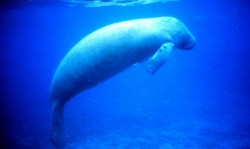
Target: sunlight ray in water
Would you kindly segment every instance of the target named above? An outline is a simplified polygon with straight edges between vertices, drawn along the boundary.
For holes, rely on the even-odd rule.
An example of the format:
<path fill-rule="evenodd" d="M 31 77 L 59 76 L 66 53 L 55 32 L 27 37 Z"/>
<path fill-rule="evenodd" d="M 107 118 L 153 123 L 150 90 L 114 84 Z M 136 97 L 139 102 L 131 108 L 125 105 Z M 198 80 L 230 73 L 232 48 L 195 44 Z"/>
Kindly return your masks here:
<path fill-rule="evenodd" d="M 112 5 L 125 6 L 142 5 L 154 3 L 159 2 L 163 2 L 161 3 L 172 1 L 181 1 L 179 0 L 64 0 L 62 1 L 68 2 L 72 4 L 76 4 L 77 5 L 82 4 L 87 6 L 88 7 L 93 7 L 110 6 Z"/>

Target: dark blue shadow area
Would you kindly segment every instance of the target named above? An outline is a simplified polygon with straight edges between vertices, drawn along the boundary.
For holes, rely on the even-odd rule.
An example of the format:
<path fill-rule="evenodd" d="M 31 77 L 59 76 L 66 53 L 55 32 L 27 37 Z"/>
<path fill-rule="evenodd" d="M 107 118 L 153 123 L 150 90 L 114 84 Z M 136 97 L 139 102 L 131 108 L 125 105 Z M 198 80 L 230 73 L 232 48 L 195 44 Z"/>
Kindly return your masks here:
<path fill-rule="evenodd" d="M 1 53 L 0 65 L 1 69 L 0 80 L 1 87 L 0 102 L 0 120 L 1 144 L 10 149 L 34 149 L 53 148 L 50 142 L 51 116 L 49 97 L 49 89 L 52 77 L 58 65 L 67 52 L 82 38 L 96 29 L 112 23 L 129 19 L 162 16 L 173 16 L 183 21 L 195 36 L 197 40 L 197 46 L 191 51 L 174 50 L 165 65 L 153 77 L 145 71 L 145 64 L 136 65 L 91 89 L 74 97 L 66 106 L 65 113 L 65 121 L 68 139 L 70 143 L 68 148 L 162 148 L 249 148 L 250 140 L 250 51 L 250 34 L 249 3 L 242 1 L 203 1 L 183 1 L 160 3 L 150 5 L 129 7 L 107 7 L 91 8 L 56 5 L 37 6 L 31 5 L 11 8 L 9 7 L 1 8 L 0 13 L 0 37 Z"/>

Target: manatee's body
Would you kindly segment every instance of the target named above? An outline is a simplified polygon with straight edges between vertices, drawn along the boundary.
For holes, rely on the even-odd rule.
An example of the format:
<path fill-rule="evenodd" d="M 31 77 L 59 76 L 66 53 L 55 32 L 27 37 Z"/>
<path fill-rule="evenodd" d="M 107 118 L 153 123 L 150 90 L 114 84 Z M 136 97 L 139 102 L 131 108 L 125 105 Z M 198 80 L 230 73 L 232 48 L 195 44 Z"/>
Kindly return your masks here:
<path fill-rule="evenodd" d="M 62 61 L 57 69 L 52 82 L 50 92 L 50 96 L 52 104 L 52 141 L 54 145 L 58 147 L 64 145 L 63 136 L 63 109 L 66 102 L 76 94 L 89 88 L 129 67 L 134 64 L 142 61 L 152 56 L 148 63 L 147 71 L 151 73 L 155 73 L 165 61 L 169 54 L 173 48 L 186 49 L 190 49 L 194 47 L 195 43 L 195 39 L 183 23 L 176 19 L 171 17 L 158 17 L 160 18 L 155 18 L 132 20 L 114 24 L 104 27 L 88 35 L 72 48 Z"/>

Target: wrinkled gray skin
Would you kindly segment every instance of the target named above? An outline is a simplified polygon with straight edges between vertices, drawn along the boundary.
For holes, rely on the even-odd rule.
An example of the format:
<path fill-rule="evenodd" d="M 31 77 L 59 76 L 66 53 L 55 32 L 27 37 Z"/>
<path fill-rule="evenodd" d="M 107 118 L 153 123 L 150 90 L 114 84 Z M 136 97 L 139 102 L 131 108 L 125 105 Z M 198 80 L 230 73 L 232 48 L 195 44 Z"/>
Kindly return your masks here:
<path fill-rule="evenodd" d="M 173 48 L 184 49 L 192 49 L 195 45 L 195 38 L 185 26 L 184 24 L 175 18 L 171 17 L 160 17 L 155 18 L 132 20 L 113 24 L 102 28 L 90 34 L 84 38 L 71 49 L 61 62 L 54 75 L 50 90 L 50 97 L 52 105 L 52 127 L 51 138 L 52 142 L 56 147 L 60 148 L 65 145 L 63 115 L 63 111 L 65 103 L 78 93 L 92 87 L 129 67 L 150 57 L 146 70 L 150 73 L 154 74 L 164 63 Z"/>

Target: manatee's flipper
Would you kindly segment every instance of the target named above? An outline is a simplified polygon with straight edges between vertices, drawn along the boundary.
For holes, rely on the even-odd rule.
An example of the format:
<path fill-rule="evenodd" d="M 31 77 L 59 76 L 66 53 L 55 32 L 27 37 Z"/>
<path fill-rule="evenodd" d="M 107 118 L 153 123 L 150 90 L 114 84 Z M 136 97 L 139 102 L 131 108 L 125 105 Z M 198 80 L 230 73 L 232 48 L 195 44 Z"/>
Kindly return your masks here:
<path fill-rule="evenodd" d="M 63 114 L 64 104 L 63 104 L 56 102 L 52 104 L 52 124 L 51 137 L 51 141 L 53 145 L 57 148 L 62 148 L 66 145 L 65 138 L 64 129 L 64 125 Z"/>
<path fill-rule="evenodd" d="M 166 42 L 168 43 L 163 44 L 151 58 L 151 60 L 150 58 L 146 67 L 146 69 L 149 73 L 154 74 L 155 74 L 158 69 L 164 64 L 168 57 L 174 46 L 174 43 L 170 42 Z"/>

